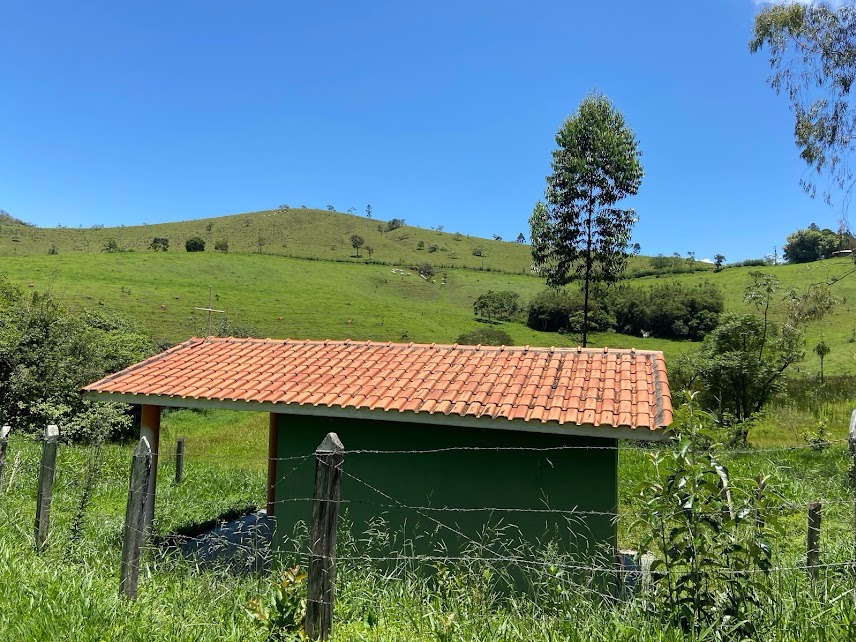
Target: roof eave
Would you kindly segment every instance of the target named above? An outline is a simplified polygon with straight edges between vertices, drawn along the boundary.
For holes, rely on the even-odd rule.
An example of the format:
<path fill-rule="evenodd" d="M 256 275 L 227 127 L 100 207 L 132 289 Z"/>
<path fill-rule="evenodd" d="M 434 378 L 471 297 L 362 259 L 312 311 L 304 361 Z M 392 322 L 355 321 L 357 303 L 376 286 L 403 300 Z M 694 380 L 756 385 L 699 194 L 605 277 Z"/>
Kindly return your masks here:
<path fill-rule="evenodd" d="M 670 436 L 669 430 L 662 428 L 652 429 L 644 427 L 634 429 L 626 426 L 621 427 L 568 424 L 560 424 L 554 421 L 545 422 L 503 418 L 464 416 L 450 414 L 346 407 L 334 406 L 310 405 L 195 398 L 164 395 L 150 395 L 98 392 L 89 390 L 84 393 L 86 398 L 97 401 L 189 408 L 238 410 L 342 418 L 353 418 L 475 428 L 591 437 L 613 439 L 626 439 L 652 441 L 663 441 Z"/>

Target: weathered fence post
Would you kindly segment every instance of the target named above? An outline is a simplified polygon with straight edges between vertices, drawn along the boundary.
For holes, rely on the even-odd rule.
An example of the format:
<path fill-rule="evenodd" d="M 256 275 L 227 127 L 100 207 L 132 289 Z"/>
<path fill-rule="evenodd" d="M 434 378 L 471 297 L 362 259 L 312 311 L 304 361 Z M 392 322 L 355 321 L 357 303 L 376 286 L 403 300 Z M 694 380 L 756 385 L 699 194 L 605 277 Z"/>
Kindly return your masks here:
<path fill-rule="evenodd" d="M 53 484 L 54 483 L 57 449 L 59 433 L 58 425 L 48 425 L 45 432 L 41 463 L 39 476 L 37 502 L 34 530 L 35 547 L 38 552 L 42 551 L 48 536 Z"/>
<path fill-rule="evenodd" d="M 325 639 L 331 634 L 335 591 L 335 570 L 336 537 L 341 489 L 342 468 L 344 459 L 344 448 L 336 433 L 329 433 L 316 450 L 316 469 L 312 513 L 311 536 L 311 551 L 308 570 L 305 633 L 310 640 Z"/>
<path fill-rule="evenodd" d="M 808 523 L 806 553 L 806 570 L 810 579 L 816 581 L 818 576 L 818 569 L 820 549 L 821 512 L 822 506 L 821 502 L 811 502 L 808 506 Z"/>
<path fill-rule="evenodd" d="M 849 429 L 849 438 L 848 443 L 851 456 L 851 474 L 850 478 L 853 495 L 854 515 L 854 560 L 851 566 L 851 572 L 853 584 L 853 606 L 854 622 L 853 633 L 856 634 L 856 408 L 852 411 Z"/>
<path fill-rule="evenodd" d="M 10 425 L 5 425 L 0 428 L 0 495 L 2 492 L 6 455 L 8 436 L 11 430 Z"/>
<path fill-rule="evenodd" d="M 144 538 L 146 502 L 148 497 L 148 487 L 152 466 L 152 450 L 146 437 L 142 437 L 133 453 L 124 529 L 120 576 L 120 594 L 129 599 L 135 599 L 137 592 L 141 544 Z"/>
<path fill-rule="evenodd" d="M 184 438 L 179 436 L 176 442 L 175 461 L 175 484 L 179 484 L 182 482 L 183 474 L 184 452 Z"/>

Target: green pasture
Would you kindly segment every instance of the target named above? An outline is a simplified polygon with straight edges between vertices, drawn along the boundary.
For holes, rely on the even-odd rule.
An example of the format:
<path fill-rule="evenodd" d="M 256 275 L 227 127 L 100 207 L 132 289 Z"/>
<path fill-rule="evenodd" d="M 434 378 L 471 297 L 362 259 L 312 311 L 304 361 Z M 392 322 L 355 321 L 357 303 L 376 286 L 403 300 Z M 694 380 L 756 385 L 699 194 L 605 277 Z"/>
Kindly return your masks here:
<path fill-rule="evenodd" d="M 39 444 L 17 436 L 10 441 L 0 511 L 0 640 L 266 640 L 246 611 L 252 599 L 272 600 L 271 574 L 237 575 L 224 568 L 202 569 L 159 546 L 164 536 L 264 501 L 267 415 L 255 413 L 177 410 L 164 413 L 154 546 L 145 553 L 138 601 L 129 604 L 118 596 L 118 576 L 131 444 L 110 444 L 100 448 L 60 445 L 48 548 L 41 556 L 33 551 L 32 540 Z M 665 626 L 641 602 L 613 603 L 549 569 L 535 577 L 532 596 L 510 596 L 491 592 L 491 567 L 477 561 L 443 568 L 432 578 L 405 561 L 393 568 L 376 568 L 369 562 L 351 558 L 339 564 L 335 640 L 362 641 L 520 640 L 677 641 L 685 639 L 681 630 Z M 752 450 L 724 456 L 732 476 L 769 476 L 768 486 L 781 494 L 783 537 L 775 543 L 775 565 L 788 569 L 803 562 L 806 502 L 823 499 L 822 563 L 835 564 L 852 557 L 852 502 L 847 480 L 849 458 L 841 442 L 822 450 Z M 851 617 L 850 578 L 847 570 L 835 566 L 822 570 L 820 583 L 810 584 L 802 571 L 777 571 L 772 578 L 777 610 L 761 622 L 766 640 L 842 640 Z M 651 450 L 624 443 L 619 454 L 620 534 L 622 546 L 633 547 L 638 537 L 639 484 L 652 473 Z M 186 438 L 185 481 L 173 484 L 174 439 L 180 434 Z M 90 499 L 81 505 L 87 471 L 97 460 L 98 466 Z M 353 556 L 355 542 L 342 540 L 339 554 Z M 370 541 L 385 537 L 381 530 L 365 534 Z"/>
<path fill-rule="evenodd" d="M 212 307 L 225 311 L 230 323 L 260 337 L 453 343 L 460 334 L 481 327 L 473 315 L 472 302 L 487 290 L 514 290 L 526 300 L 544 288 L 541 278 L 474 270 L 440 270 L 430 283 L 412 269 L 381 265 L 357 265 L 323 261 L 310 261 L 266 255 L 224 255 L 212 253 L 140 253 L 33 256 L 0 259 L 0 270 L 25 288 L 46 289 L 72 307 L 108 306 L 136 319 L 153 337 L 174 342 L 207 332 L 207 313 L 194 308 L 207 307 L 209 286 L 213 287 Z M 693 344 L 604 333 L 592 335 L 592 345 L 664 350 L 668 356 L 675 356 Z M 533 331 L 521 323 L 504 322 L 498 325 L 511 335 L 516 345 L 551 346 L 577 346 L 577 336 Z"/>

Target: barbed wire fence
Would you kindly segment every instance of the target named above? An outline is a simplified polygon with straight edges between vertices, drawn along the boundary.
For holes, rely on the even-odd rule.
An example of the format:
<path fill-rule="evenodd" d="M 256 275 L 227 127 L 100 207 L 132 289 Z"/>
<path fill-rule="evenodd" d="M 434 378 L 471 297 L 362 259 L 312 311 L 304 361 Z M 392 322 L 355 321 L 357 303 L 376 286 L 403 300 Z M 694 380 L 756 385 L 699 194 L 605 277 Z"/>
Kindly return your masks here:
<path fill-rule="evenodd" d="M 346 461 L 353 457 L 413 457 L 446 453 L 531 451 L 548 455 L 552 452 L 572 450 L 633 450 L 625 446 L 481 447 L 461 446 L 418 450 L 342 449 L 334 453 L 342 459 L 331 464 L 329 445 L 322 444 L 315 453 L 267 459 L 282 466 L 279 479 L 285 481 L 305 467 L 315 466 L 315 496 L 275 498 L 273 505 L 296 504 L 305 506 L 305 532 L 289 539 L 292 558 L 309 567 L 308 610 L 313 623 L 307 627 L 317 637 L 326 637 L 332 625 L 337 565 L 376 564 L 414 569 L 451 565 L 489 564 L 539 572 L 559 568 L 575 574 L 580 581 L 580 590 L 612 602 L 627 591 L 609 589 L 595 578 L 612 577 L 612 586 L 641 585 L 645 571 L 641 553 L 629 564 L 602 557 L 589 562 L 571 556 L 539 555 L 538 551 L 505 545 L 497 539 L 487 541 L 460 527 L 455 520 L 457 515 L 484 514 L 486 528 L 493 517 L 509 518 L 518 514 L 553 516 L 578 525 L 593 517 L 609 519 L 612 524 L 638 524 L 639 516 L 630 511 L 522 506 L 448 506 L 399 500 L 392 489 L 382 488 L 348 469 Z M 463 544 L 461 551 L 417 552 L 412 546 L 389 552 L 361 550 L 359 540 L 341 542 L 337 552 L 335 532 L 339 529 L 339 509 L 362 504 L 380 516 L 391 509 L 412 514 L 429 526 L 429 534 L 447 534 Z M 831 572 L 851 580 L 834 599 L 856 598 L 856 494 L 851 498 L 839 496 L 815 497 L 811 500 L 835 512 L 839 522 L 849 520 L 853 525 L 852 551 L 843 556 L 848 544 L 842 537 L 833 558 L 821 561 L 819 520 L 808 523 L 805 562 L 786 561 L 768 568 L 720 569 L 720 574 L 756 574 L 803 573 L 816 578 L 819 572 Z M 125 518 L 120 591 L 133 599 L 144 554 L 158 551 L 166 542 L 173 545 L 200 540 L 195 536 L 152 538 L 140 519 L 150 498 L 139 490 L 146 485 L 132 472 Z M 215 558 L 218 547 L 224 558 L 235 555 L 252 561 L 252 570 L 268 569 L 274 562 L 271 521 L 250 513 L 237 527 L 206 533 L 206 551 Z M 174 451 L 165 452 L 160 464 L 172 462 L 176 471 L 175 484 L 182 484 L 184 471 L 201 461 L 208 464 L 230 466 L 243 462 L 258 462 L 260 458 L 186 452 L 183 438 Z M 851 419 L 849 438 L 799 446 L 724 451 L 725 456 L 765 457 L 792 451 L 841 450 L 846 444 L 856 472 L 856 410 Z M 48 521 L 39 522 L 38 514 L 50 514 L 50 487 L 56 463 L 42 459 L 37 478 L 51 479 L 44 492 L 39 489 L 35 533 L 36 549 L 47 539 Z M 7 440 L 11 430 L 0 429 L 0 497 L 12 487 L 15 476 L 36 471 L 32 465 L 22 472 L 17 453 L 10 471 L 7 462 Z M 353 488 L 361 488 L 370 499 L 354 499 L 322 488 L 332 474 Z M 781 511 L 794 513 L 809 510 L 809 502 L 785 498 L 776 505 Z M 151 470 L 152 449 L 141 441 L 134 456 Z M 852 491 L 856 485 L 852 470 L 850 480 L 842 480 Z M 317 531 L 326 537 L 308 536 Z M 651 448 L 639 448 L 639 452 L 651 452 Z M 46 437 L 43 445 L 48 446 L 52 439 Z"/>

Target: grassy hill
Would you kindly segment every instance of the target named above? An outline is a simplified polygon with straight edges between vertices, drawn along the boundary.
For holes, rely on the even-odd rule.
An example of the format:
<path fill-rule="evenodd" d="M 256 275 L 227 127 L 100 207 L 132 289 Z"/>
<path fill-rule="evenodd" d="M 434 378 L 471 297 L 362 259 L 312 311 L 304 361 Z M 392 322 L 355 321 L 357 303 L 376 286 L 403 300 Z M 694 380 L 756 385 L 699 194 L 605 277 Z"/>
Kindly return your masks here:
<path fill-rule="evenodd" d="M 487 290 L 514 290 L 526 301 L 543 288 L 543 280 L 531 274 L 529 246 L 407 226 L 388 232 L 379 232 L 380 221 L 340 213 L 300 208 L 154 225 L 110 228 L 37 228 L 6 217 L 0 221 L 0 270 L 28 288 L 49 289 L 73 307 L 105 305 L 134 317 L 156 338 L 174 342 L 207 331 L 207 314 L 193 309 L 207 305 L 209 285 L 214 289 L 213 307 L 226 311 L 229 324 L 256 336 L 304 338 L 362 339 L 449 343 L 462 333 L 481 327 L 472 315 L 472 301 Z M 829 318 L 812 328 L 808 338 L 809 350 L 822 334 L 833 349 L 826 362 L 827 373 L 851 373 L 856 365 L 856 323 L 851 310 L 856 297 L 855 274 L 833 286 L 844 302 Z M 645 287 L 666 278 L 692 285 L 706 278 L 724 289 L 728 310 L 745 310 L 742 295 L 754 268 L 729 268 L 717 274 L 699 263 L 702 272 L 631 279 L 633 287 Z M 834 259 L 810 264 L 759 268 L 778 275 L 784 287 L 804 288 L 813 283 L 832 280 L 854 267 L 849 259 Z M 662 349 L 669 359 L 696 346 L 689 343 L 603 333 L 592 335 L 592 345 Z M 517 344 L 567 346 L 579 341 L 575 336 L 537 332 L 517 323 L 501 324 Z M 364 247 L 359 258 L 348 240 L 353 233 L 361 236 L 375 249 L 369 261 Z M 410 267 L 428 262 L 438 270 L 434 284 L 425 281 Z M 208 243 L 204 253 L 187 253 L 184 248 L 184 239 L 199 235 Z M 147 249 L 154 237 L 170 238 L 170 251 L 163 253 Z M 629 274 L 651 268 L 649 258 L 633 257 Z M 811 353 L 800 367 L 803 372 L 816 372 L 817 360 Z M 229 239 L 229 254 L 212 251 L 217 239 Z M 108 239 L 113 239 L 123 252 L 101 252 Z M 484 248 L 484 257 L 472 255 L 475 247 Z"/>
<path fill-rule="evenodd" d="M 78 253 L 100 253 L 109 239 L 114 239 L 121 250 L 138 252 L 147 251 L 154 237 L 169 238 L 169 253 L 185 253 L 184 241 L 197 235 L 206 241 L 206 252 L 214 252 L 215 241 L 227 239 L 230 253 L 259 253 L 259 239 L 263 254 L 321 260 L 365 262 L 369 257 L 366 247 L 361 248 L 359 258 L 350 242 L 351 235 L 360 235 L 373 250 L 371 261 L 408 265 L 429 262 L 436 266 L 487 269 L 519 273 L 527 272 L 531 262 L 529 245 L 470 237 L 454 232 L 443 232 L 408 226 L 404 226 L 389 232 L 385 231 L 386 222 L 337 212 L 299 208 L 286 211 L 275 210 L 152 225 L 84 228 L 42 228 L 0 221 L 0 256 L 45 255 L 53 247 L 59 254 Z M 472 255 L 475 248 L 481 248 L 483 256 Z"/>

